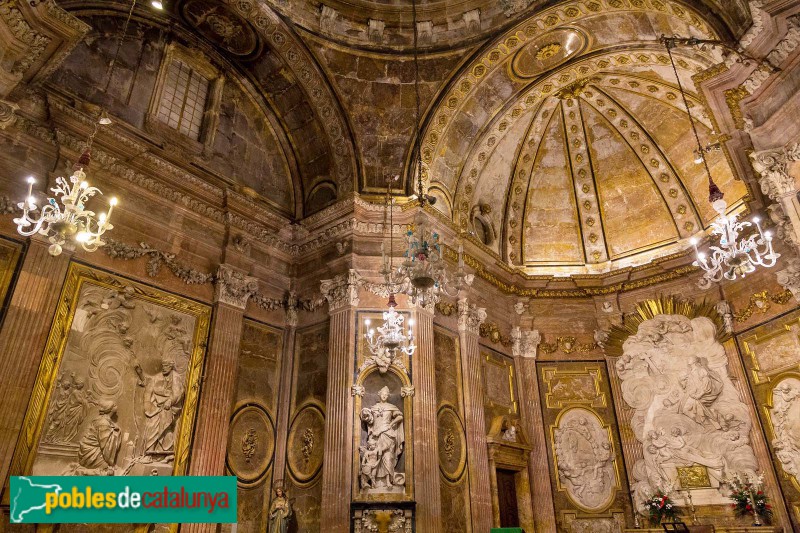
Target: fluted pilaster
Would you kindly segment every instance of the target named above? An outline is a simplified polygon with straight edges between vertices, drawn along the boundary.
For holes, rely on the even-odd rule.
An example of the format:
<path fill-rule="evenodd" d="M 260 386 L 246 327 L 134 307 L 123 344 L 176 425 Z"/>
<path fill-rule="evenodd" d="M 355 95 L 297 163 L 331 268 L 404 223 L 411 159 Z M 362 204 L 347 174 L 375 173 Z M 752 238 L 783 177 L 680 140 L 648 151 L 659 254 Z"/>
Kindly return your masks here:
<path fill-rule="evenodd" d="M 0 480 L 5 480 L 9 474 L 8 470 L 37 374 L 38 369 L 58 302 L 60 293 L 68 270 L 71 254 L 65 252 L 55 258 L 46 251 L 50 244 L 31 239 L 0 333 L 0 389 L 3 395 L 3 407 L 0 412 Z"/>
<path fill-rule="evenodd" d="M 322 497 L 321 510 L 321 522 L 324 526 L 324 531 L 332 533 L 346 533 L 350 532 L 349 513 L 352 487 L 353 435 L 353 402 L 351 392 L 353 381 L 353 374 L 355 307 L 344 307 L 332 312 L 330 319 L 330 331 L 326 410 Z"/>
<path fill-rule="evenodd" d="M 535 531 L 542 533 L 555 533 L 555 515 L 550 482 L 546 438 L 541 407 L 536 362 L 537 349 L 541 339 L 538 331 L 522 331 L 516 327 L 512 332 L 514 343 L 512 348 L 515 359 L 515 365 L 517 370 L 519 398 L 521 410 L 523 429 L 528 438 L 532 448 L 529 458 L 528 469 L 533 508 Z"/>
<path fill-rule="evenodd" d="M 486 439 L 487 434 L 485 425 L 483 381 L 479 345 L 479 327 L 486 317 L 486 310 L 467 305 L 467 300 L 463 299 L 458 301 L 459 315 L 459 330 L 463 375 L 463 383 L 468 466 L 470 481 L 469 486 L 472 527 L 475 532 L 488 532 L 492 526 L 493 515 L 488 454 Z"/>
<path fill-rule="evenodd" d="M 433 533 L 448 529 L 441 524 L 441 506 L 440 479 L 438 465 L 438 446 L 436 412 L 437 404 L 435 380 L 435 358 L 433 342 L 433 314 L 428 310 L 420 309 L 417 314 L 417 337 L 419 344 L 414 357 L 413 373 L 415 392 L 413 401 L 414 415 L 414 473 L 415 493 L 417 502 L 416 515 L 416 530 Z"/>
<path fill-rule="evenodd" d="M 230 417 L 234 403 L 238 376 L 240 346 L 244 320 L 244 311 L 248 300 L 257 287 L 257 281 L 226 265 L 222 265 L 217 273 L 215 305 L 211 339 L 206 357 L 203 380 L 200 391 L 197 420 L 192 448 L 189 475 L 224 475 Z M 216 524 L 185 524 L 181 530 L 195 533 L 216 531 Z"/>
<path fill-rule="evenodd" d="M 275 463 L 273 471 L 275 473 L 273 477 L 274 481 L 279 480 L 285 471 L 289 416 L 289 406 L 291 402 L 291 394 L 293 371 L 293 362 L 295 347 L 296 321 L 288 322 L 283 337 L 283 348 L 281 370 L 277 409 L 275 452 L 274 457 Z"/>

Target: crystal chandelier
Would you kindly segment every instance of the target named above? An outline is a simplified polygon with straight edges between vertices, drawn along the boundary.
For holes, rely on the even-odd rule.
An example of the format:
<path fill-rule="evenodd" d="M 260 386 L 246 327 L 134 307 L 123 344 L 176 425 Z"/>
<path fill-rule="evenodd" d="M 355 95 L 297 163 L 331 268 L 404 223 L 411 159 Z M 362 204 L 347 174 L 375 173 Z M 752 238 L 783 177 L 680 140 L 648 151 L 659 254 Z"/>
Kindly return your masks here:
<path fill-rule="evenodd" d="M 696 259 L 692 264 L 705 271 L 699 285 L 704 289 L 716 282 L 720 282 L 723 278 L 731 281 L 753 272 L 759 266 L 769 268 L 775 265 L 780 255 L 774 252 L 771 233 L 762 231 L 758 217 L 754 217 L 752 223 L 748 221 L 739 221 L 737 213 L 727 214 L 727 203 L 723 200 L 724 195 L 713 180 L 705 154 L 716 148 L 713 144 L 703 148 L 689 104 L 673 58 L 672 49 L 684 39 L 662 37 L 662 41 L 665 45 L 692 129 L 697 146 L 694 151 L 697 164 L 703 163 L 709 182 L 709 201 L 719 216 L 711 224 L 711 235 L 719 237 L 719 245 L 710 245 L 710 256 L 698 250 L 698 241 L 695 237 L 690 240 L 695 249 Z M 742 235 L 743 231 L 754 225 L 757 231 L 746 236 Z"/>

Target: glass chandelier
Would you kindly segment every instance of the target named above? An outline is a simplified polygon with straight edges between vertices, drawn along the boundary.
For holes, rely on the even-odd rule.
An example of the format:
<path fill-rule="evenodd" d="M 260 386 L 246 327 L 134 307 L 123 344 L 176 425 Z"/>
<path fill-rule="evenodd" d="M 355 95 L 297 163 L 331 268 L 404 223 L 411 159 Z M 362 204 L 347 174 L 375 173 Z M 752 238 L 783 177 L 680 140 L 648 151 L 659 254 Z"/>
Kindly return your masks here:
<path fill-rule="evenodd" d="M 369 349 L 382 370 L 388 367 L 398 354 L 398 350 L 403 354 L 409 357 L 413 355 L 416 349 L 413 332 L 413 319 L 409 319 L 407 333 L 404 329 L 405 317 L 396 311 L 397 303 L 394 294 L 400 290 L 401 284 L 392 280 L 393 230 L 393 199 L 391 195 L 391 179 L 387 185 L 386 208 L 384 215 L 384 229 L 388 226 L 390 234 L 390 252 L 387 258 L 384 243 L 381 243 L 382 265 L 381 271 L 388 294 L 387 310 L 383 312 L 383 325 L 377 328 L 377 336 L 374 328 L 370 328 L 371 320 L 365 320 L 365 324 L 368 329 L 365 337 Z M 398 180 L 399 176 L 393 179 Z"/>
<path fill-rule="evenodd" d="M 50 189 L 56 196 L 49 198 L 41 208 L 36 204 L 32 189 L 36 179 L 32 177 L 27 178 L 28 192 L 25 200 L 17 205 L 23 210 L 22 216 L 14 219 L 19 234 L 27 237 L 38 233 L 47 237 L 51 244 L 48 250 L 51 255 L 56 256 L 60 255 L 67 241 L 72 241 L 90 253 L 106 243 L 100 238 L 106 231 L 114 228 L 110 223 L 111 214 L 117 202 L 116 198 L 110 198 L 108 212 L 97 215 L 86 207 L 86 202 L 96 194 L 102 194 L 99 189 L 88 185 L 83 167 L 88 164 L 89 154 L 88 148 L 84 153 L 69 180 L 62 177 L 56 178 L 56 186 Z"/>
<path fill-rule="evenodd" d="M 709 182 L 709 201 L 719 216 L 711 224 L 711 235 L 719 237 L 719 245 L 710 245 L 710 255 L 699 251 L 696 237 L 689 241 L 695 248 L 696 260 L 692 263 L 704 271 L 700 284 L 703 289 L 723 279 L 734 280 L 753 272 L 759 266 L 769 268 L 775 265 L 780 255 L 774 252 L 771 233 L 762 231 L 759 218 L 754 216 L 752 223 L 748 221 L 739 221 L 737 213 L 727 214 L 727 203 L 723 200 L 724 195 L 713 180 L 705 154 L 716 148 L 713 144 L 703 148 L 672 53 L 673 48 L 685 39 L 661 37 L 669 56 L 672 68 L 686 109 L 697 146 L 695 150 L 696 162 L 704 166 Z M 757 231 L 744 237 L 742 232 L 754 225 Z"/>
<path fill-rule="evenodd" d="M 459 267 L 454 280 L 448 279 L 439 234 L 433 230 L 425 211 L 426 205 L 435 205 L 436 197 L 425 194 L 423 186 L 423 166 L 420 143 L 422 132 L 418 131 L 416 135 L 413 152 L 416 169 L 417 200 L 420 205 L 413 222 L 406 235 L 407 247 L 404 255 L 404 259 L 392 281 L 401 286 L 403 291 L 408 295 L 412 303 L 418 302 L 424 306 L 432 305 L 439 301 L 441 294 L 456 295 L 470 284 L 473 278 L 464 271 L 463 248 L 460 244 L 458 253 Z M 414 61 L 415 112 L 416 125 L 420 124 L 419 58 L 418 49 L 418 35 L 416 1 L 412 1 L 414 46 Z"/>

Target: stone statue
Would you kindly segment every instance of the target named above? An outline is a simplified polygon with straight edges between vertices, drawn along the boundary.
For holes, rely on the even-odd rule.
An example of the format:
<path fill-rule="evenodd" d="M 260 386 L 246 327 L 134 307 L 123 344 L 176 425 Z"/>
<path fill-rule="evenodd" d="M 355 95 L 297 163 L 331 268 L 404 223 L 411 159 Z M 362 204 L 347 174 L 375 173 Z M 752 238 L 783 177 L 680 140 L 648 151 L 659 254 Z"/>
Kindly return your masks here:
<path fill-rule="evenodd" d="M 151 460 L 168 459 L 174 456 L 175 432 L 177 421 L 181 412 L 184 395 L 183 377 L 175 369 L 175 363 L 170 360 L 163 360 L 161 368 L 161 373 L 147 379 L 145 387 L 144 401 L 145 405 L 144 412 L 146 418 L 144 430 L 145 444 L 144 454 Z"/>
<path fill-rule="evenodd" d="M 275 489 L 275 496 L 270 506 L 269 512 L 268 533 L 287 533 L 290 519 L 293 512 L 291 504 L 283 489 L 279 487 Z"/>
<path fill-rule="evenodd" d="M 60 375 L 58 380 L 50 402 L 49 417 L 49 422 L 43 441 L 48 443 L 61 442 L 61 435 L 63 431 L 64 419 L 70 396 L 74 377 L 74 372 L 68 376 Z"/>
<path fill-rule="evenodd" d="M 90 424 L 79 442 L 78 465 L 72 465 L 73 473 L 80 475 L 101 474 L 113 475 L 117 456 L 121 442 L 120 429 L 116 422 L 117 404 L 108 400 L 104 400 L 99 403 L 98 410 L 98 415 Z"/>
<path fill-rule="evenodd" d="M 680 411 L 690 417 L 698 424 L 711 423 L 716 429 L 720 429 L 721 425 L 718 420 L 718 415 L 712 407 L 723 390 L 723 382 L 717 373 L 709 369 L 707 359 L 693 356 L 689 358 L 686 373 L 679 383 L 686 393 L 681 402 Z"/>
<path fill-rule="evenodd" d="M 396 467 L 404 448 L 405 439 L 403 421 L 403 415 L 399 408 L 388 402 L 390 393 L 388 387 L 383 387 L 379 392 L 379 401 L 370 408 L 363 408 L 360 414 L 360 418 L 367 429 L 367 440 L 366 445 L 360 447 L 361 455 L 361 472 L 360 476 L 362 488 L 391 489 L 404 486 L 405 480 L 405 474 L 396 472 Z"/>

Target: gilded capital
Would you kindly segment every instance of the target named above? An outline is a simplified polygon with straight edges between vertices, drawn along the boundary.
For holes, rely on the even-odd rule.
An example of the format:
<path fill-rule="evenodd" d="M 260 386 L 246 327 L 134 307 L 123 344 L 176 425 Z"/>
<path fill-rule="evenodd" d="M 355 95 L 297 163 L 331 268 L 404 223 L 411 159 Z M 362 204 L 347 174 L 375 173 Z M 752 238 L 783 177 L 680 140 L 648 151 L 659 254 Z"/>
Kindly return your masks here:
<path fill-rule="evenodd" d="M 253 277 L 247 276 L 240 271 L 226 265 L 220 265 L 215 278 L 215 302 L 223 303 L 244 310 L 250 297 L 258 291 L 258 280 Z"/>
<path fill-rule="evenodd" d="M 320 288 L 329 305 L 329 311 L 334 311 L 347 306 L 352 306 L 354 307 L 359 305 L 359 289 L 364 283 L 362 278 L 355 269 L 350 269 L 348 273 L 339 275 L 329 280 L 322 280 Z"/>

